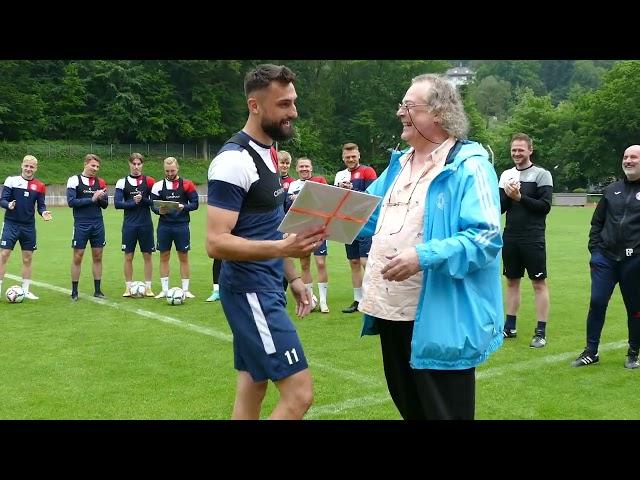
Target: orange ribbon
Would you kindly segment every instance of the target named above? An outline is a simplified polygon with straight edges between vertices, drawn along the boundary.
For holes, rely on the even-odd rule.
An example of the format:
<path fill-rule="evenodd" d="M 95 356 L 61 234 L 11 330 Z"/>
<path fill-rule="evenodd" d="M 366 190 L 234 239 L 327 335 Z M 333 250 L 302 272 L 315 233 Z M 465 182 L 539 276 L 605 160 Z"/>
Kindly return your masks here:
<path fill-rule="evenodd" d="M 334 210 L 329 213 L 317 210 L 305 209 L 291 206 L 293 207 L 289 209 L 297 213 L 301 213 L 326 219 L 324 227 L 328 227 L 332 220 L 336 218 L 361 224 L 365 223 L 365 219 L 353 217 L 338 212 L 342 207 L 351 193 L 350 189 L 340 201 Z"/>

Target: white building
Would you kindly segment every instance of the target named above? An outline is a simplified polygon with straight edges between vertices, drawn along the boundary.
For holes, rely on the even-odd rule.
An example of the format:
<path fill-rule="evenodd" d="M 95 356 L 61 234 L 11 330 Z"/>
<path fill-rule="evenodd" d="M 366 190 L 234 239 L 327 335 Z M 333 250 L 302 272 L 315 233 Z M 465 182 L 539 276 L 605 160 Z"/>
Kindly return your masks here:
<path fill-rule="evenodd" d="M 445 74 L 449 79 L 456 87 L 460 85 L 465 85 L 471 82 L 475 79 L 475 72 L 472 70 L 466 67 L 459 66 L 448 69 Z"/>

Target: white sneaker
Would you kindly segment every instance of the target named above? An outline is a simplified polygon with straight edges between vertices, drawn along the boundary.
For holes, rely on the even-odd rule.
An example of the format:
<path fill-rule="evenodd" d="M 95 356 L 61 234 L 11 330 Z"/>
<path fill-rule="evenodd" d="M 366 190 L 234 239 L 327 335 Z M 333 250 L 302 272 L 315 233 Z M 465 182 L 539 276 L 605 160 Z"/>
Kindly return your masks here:
<path fill-rule="evenodd" d="M 323 313 L 329 313 L 329 308 L 327 304 L 325 303 L 320 303 L 320 312 Z"/>
<path fill-rule="evenodd" d="M 31 300 L 37 300 L 40 298 L 31 292 L 27 292 L 26 294 L 25 292 L 25 298 Z"/>
<path fill-rule="evenodd" d="M 195 294 L 194 296 L 190 291 L 185 291 L 184 294 L 185 298 L 191 298 L 189 299 L 195 298 Z"/>
<path fill-rule="evenodd" d="M 166 294 L 167 292 L 163 290 L 159 294 L 154 297 L 155 299 L 166 298 Z"/>

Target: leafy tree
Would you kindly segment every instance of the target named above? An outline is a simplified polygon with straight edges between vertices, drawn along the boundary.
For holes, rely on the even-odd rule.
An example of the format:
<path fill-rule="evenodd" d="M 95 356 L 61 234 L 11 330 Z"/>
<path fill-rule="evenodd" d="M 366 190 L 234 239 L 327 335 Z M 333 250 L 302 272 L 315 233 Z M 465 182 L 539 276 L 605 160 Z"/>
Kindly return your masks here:
<path fill-rule="evenodd" d="M 473 66 L 476 70 L 476 80 L 480 81 L 484 78 L 492 75 L 510 83 L 512 87 L 512 91 L 528 88 L 538 95 L 544 92 L 544 84 L 541 78 L 542 62 L 538 61 L 508 60 L 491 60 L 489 61 L 474 61 Z"/>
<path fill-rule="evenodd" d="M 472 89 L 472 96 L 479 111 L 487 117 L 494 116 L 500 120 L 504 119 L 507 113 L 508 104 L 511 98 L 511 86 L 509 82 L 500 79 L 492 75 L 483 78 L 476 87 Z"/>
<path fill-rule="evenodd" d="M 640 74 L 640 61 L 624 61 L 616 64 L 613 69 L 604 75 L 601 87 L 576 99 L 577 148 L 581 153 L 583 170 L 591 181 L 613 176 L 621 176 L 620 165 L 623 151 L 630 145 L 638 143 L 638 132 L 640 128 L 640 111 L 638 107 L 640 100 L 640 85 L 637 81 Z"/>
<path fill-rule="evenodd" d="M 37 138 L 45 121 L 43 114 L 44 110 L 44 104 L 38 92 L 38 79 L 31 75 L 31 70 L 34 65 L 34 61 L 1 61 L 0 66 L 0 135 L 7 140 L 21 140 Z"/>
<path fill-rule="evenodd" d="M 90 115 L 87 111 L 87 100 L 88 96 L 85 79 L 81 78 L 79 66 L 77 62 L 71 62 L 64 66 L 62 77 L 59 82 L 54 83 L 51 92 L 51 98 L 48 104 L 47 113 L 50 120 L 47 137 L 52 138 L 69 138 L 78 139 L 89 138 L 90 131 L 88 127 Z"/>

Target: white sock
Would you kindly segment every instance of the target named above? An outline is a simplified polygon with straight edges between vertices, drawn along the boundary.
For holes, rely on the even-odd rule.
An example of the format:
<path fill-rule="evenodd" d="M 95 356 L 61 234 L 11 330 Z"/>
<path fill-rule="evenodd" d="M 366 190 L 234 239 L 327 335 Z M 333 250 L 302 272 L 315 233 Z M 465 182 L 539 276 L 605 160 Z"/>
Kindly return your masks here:
<path fill-rule="evenodd" d="M 0 294 L 2 291 L 2 280 L 0 280 Z"/>
<path fill-rule="evenodd" d="M 169 277 L 161 277 L 160 279 L 161 283 L 161 287 L 163 292 L 167 292 L 169 288 Z"/>
<path fill-rule="evenodd" d="M 22 286 L 23 290 L 25 294 L 29 293 L 29 291 L 31 280 L 29 279 L 23 279 Z"/>
<path fill-rule="evenodd" d="M 354 300 L 358 302 L 361 302 L 362 298 L 362 289 L 361 287 L 359 288 L 354 288 Z"/>
<path fill-rule="evenodd" d="M 326 305 L 327 301 L 327 295 L 328 283 L 318 283 L 319 294 L 320 298 L 320 302 L 322 305 Z"/>
<path fill-rule="evenodd" d="M 218 284 L 214 284 L 213 287 L 213 292 L 219 291 L 219 286 Z"/>
<path fill-rule="evenodd" d="M 189 280 L 188 278 L 186 279 L 182 279 L 182 290 L 186 292 L 187 291 L 189 291 Z"/>
<path fill-rule="evenodd" d="M 132 282 L 130 281 L 125 281 L 126 289 L 130 289 Z"/>
<path fill-rule="evenodd" d="M 152 286 L 152 281 L 145 281 L 146 288 L 147 290 L 151 290 Z"/>
<path fill-rule="evenodd" d="M 307 290 L 310 297 L 312 298 L 313 296 L 313 283 L 309 283 L 311 284 L 305 284 Z"/>

